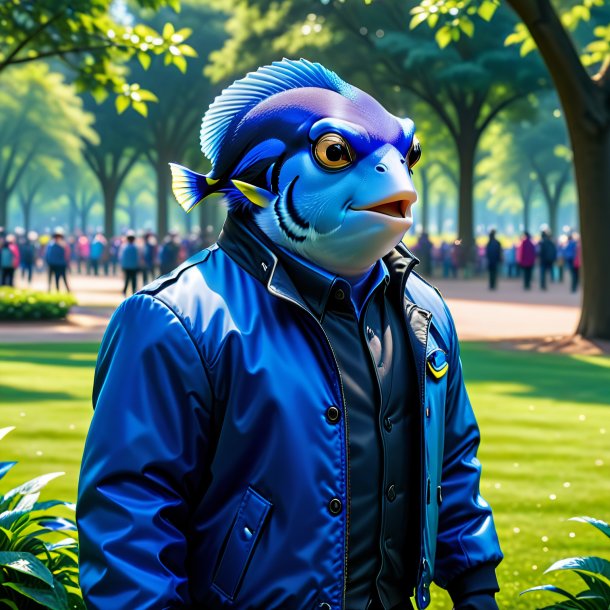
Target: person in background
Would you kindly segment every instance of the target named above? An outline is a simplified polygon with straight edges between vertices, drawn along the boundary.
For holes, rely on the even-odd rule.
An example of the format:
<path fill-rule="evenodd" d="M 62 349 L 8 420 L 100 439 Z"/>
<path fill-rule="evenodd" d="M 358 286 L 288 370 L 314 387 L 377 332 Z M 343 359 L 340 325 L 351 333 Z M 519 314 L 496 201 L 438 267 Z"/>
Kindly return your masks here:
<path fill-rule="evenodd" d="M 20 249 L 20 256 L 21 278 L 26 280 L 28 284 L 31 284 L 34 265 L 36 260 L 36 242 L 38 238 L 38 234 L 34 231 L 30 231 L 23 240 Z"/>
<path fill-rule="evenodd" d="M 539 246 L 540 268 L 540 287 L 543 291 L 547 289 L 547 276 L 548 274 L 553 281 L 553 268 L 557 255 L 557 250 L 555 245 L 550 237 L 550 232 L 545 230 L 541 234 L 541 240 Z"/>
<path fill-rule="evenodd" d="M 433 245 L 430 240 L 427 232 L 423 231 L 419 238 L 415 248 L 416 254 L 420 260 L 421 266 L 421 273 L 427 277 L 432 277 L 432 251 Z"/>
<path fill-rule="evenodd" d="M 451 249 L 452 249 L 450 244 L 443 239 L 440 246 L 440 253 L 443 272 L 443 278 L 448 278 L 452 270 Z"/>
<path fill-rule="evenodd" d="M 517 251 L 517 263 L 523 271 L 524 289 L 529 291 L 531 287 L 532 272 L 536 259 L 536 248 L 532 240 L 529 232 L 525 231 Z"/>
<path fill-rule="evenodd" d="M 77 237 L 75 248 L 75 254 L 77 266 L 77 270 L 79 274 L 82 273 L 83 263 L 86 267 L 90 258 L 90 253 L 91 247 L 89 239 L 86 235 L 82 234 Z"/>
<path fill-rule="evenodd" d="M 142 274 L 143 276 L 143 285 L 147 284 L 157 276 L 156 269 L 158 250 L 158 246 L 156 237 L 152 232 L 147 231 L 144 237 Z"/>
<path fill-rule="evenodd" d="M 178 265 L 179 246 L 174 235 L 170 234 L 164 238 L 159 257 L 160 257 L 160 274 L 164 275 L 168 273 Z"/>
<path fill-rule="evenodd" d="M 12 246 L 11 239 L 14 239 L 13 235 L 7 235 L 0 238 L 0 285 L 5 286 L 14 286 L 14 274 L 16 266 L 19 264 L 19 255 L 18 250 Z"/>
<path fill-rule="evenodd" d="M 557 247 L 557 263 L 556 267 L 557 271 L 557 281 L 563 283 L 564 279 L 565 261 L 565 252 L 567 244 L 567 235 L 563 234 L 558 238 Z"/>
<path fill-rule="evenodd" d="M 498 268 L 502 260 L 502 248 L 500 243 L 496 238 L 496 230 L 492 229 L 489 234 L 489 239 L 485 249 L 485 257 L 487 261 L 487 265 L 489 276 L 489 290 L 495 290 L 497 286 L 497 278 Z"/>
<path fill-rule="evenodd" d="M 140 265 L 140 253 L 138 248 L 135 243 L 136 236 L 134 231 L 130 230 L 126 234 L 126 243 L 121 247 L 119 255 L 121 267 L 123 271 L 125 280 L 123 291 L 123 295 L 127 297 L 127 290 L 130 283 L 133 295 L 137 290 L 137 276 Z"/>
<path fill-rule="evenodd" d="M 569 271 L 571 278 L 571 286 L 575 285 L 574 284 L 574 261 L 576 256 L 577 250 L 577 242 L 574 237 L 574 234 L 571 232 L 567 234 L 567 240 L 563 251 L 564 265 L 565 269 Z M 575 281 L 578 283 L 578 280 Z"/>
<path fill-rule="evenodd" d="M 57 227 L 53 233 L 52 238 L 47 247 L 45 258 L 47 264 L 49 268 L 49 293 L 51 290 L 51 279 L 54 277 L 56 289 L 59 293 L 60 289 L 60 280 L 63 280 L 67 292 L 71 292 L 67 280 L 67 270 L 70 258 L 70 250 L 64 238 L 63 228 Z"/>
<path fill-rule="evenodd" d="M 574 293 L 578 290 L 579 284 L 580 269 L 582 265 L 582 259 L 581 240 L 577 235 L 572 237 L 574 244 L 575 242 L 574 255 L 570 268 L 571 274 L 571 292 Z"/>
<path fill-rule="evenodd" d="M 107 277 L 110 273 L 114 277 L 117 273 L 117 267 L 120 261 L 120 252 L 124 244 L 122 237 L 118 236 L 109 241 L 110 242 L 106 257 L 104 261 L 104 273 Z"/>
<path fill-rule="evenodd" d="M 512 278 L 517 276 L 516 249 L 517 249 L 515 244 L 511 244 L 503 250 L 503 259 L 505 264 L 506 272 L 507 277 Z"/>
<path fill-rule="evenodd" d="M 98 232 L 95 236 L 90 246 L 89 261 L 89 272 L 92 272 L 94 276 L 99 276 L 99 267 L 100 263 L 103 259 L 107 243 L 103 234 Z"/>

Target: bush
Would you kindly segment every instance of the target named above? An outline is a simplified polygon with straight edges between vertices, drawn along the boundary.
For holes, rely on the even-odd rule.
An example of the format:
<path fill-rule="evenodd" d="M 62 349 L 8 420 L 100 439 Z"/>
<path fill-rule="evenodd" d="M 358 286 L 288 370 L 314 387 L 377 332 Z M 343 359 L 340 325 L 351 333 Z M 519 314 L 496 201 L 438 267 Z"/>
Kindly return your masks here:
<path fill-rule="evenodd" d="M 0 498 L 0 608 L 14 610 L 86 610 L 78 584 L 78 546 L 75 521 L 55 515 L 49 510 L 58 507 L 65 507 L 74 511 L 74 504 L 55 500 L 39 502 L 40 491 L 48 482 L 65 473 L 51 473 L 36 478 L 9 491 Z M 0 462 L 0 479 L 14 466 L 16 462 Z M 14 428 L 0 428 L 0 439 Z"/>
<path fill-rule="evenodd" d="M 610 606 L 610 561 L 599 557 L 589 556 L 587 557 L 576 557 L 560 560 L 547 569 L 545 573 L 560 571 L 567 571 L 575 573 L 584 581 L 586 588 L 577 594 L 573 594 L 554 585 L 543 585 L 531 588 L 523 592 L 522 595 L 533 591 L 548 591 L 560 595 L 564 600 L 545 607 L 540 610 L 608 610 Z M 603 521 L 587 517 L 576 517 L 570 520 L 588 523 L 610 538 L 610 526 Z"/>
<path fill-rule="evenodd" d="M 71 294 L 63 293 L 56 293 L 52 294 L 6 287 L 0 287 L 0 320 L 35 320 L 64 318 L 68 313 L 71 307 L 76 304 L 76 299 Z"/>

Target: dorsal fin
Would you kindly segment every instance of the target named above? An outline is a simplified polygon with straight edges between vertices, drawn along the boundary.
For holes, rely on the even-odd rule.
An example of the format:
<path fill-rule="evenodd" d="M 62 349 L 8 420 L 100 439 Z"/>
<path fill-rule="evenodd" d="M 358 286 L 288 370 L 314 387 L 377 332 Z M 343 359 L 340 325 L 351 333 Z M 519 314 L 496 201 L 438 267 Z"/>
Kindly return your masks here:
<path fill-rule="evenodd" d="M 263 66 L 254 72 L 250 72 L 243 78 L 234 82 L 219 95 L 210 106 L 203 119 L 200 136 L 201 148 L 206 157 L 215 165 L 219 150 L 231 125 L 242 117 L 257 104 L 275 94 L 292 89 L 307 87 L 316 87 L 334 91 L 350 99 L 355 96 L 353 88 L 333 72 L 316 63 L 301 59 L 297 61 L 284 58 L 267 66 Z"/>

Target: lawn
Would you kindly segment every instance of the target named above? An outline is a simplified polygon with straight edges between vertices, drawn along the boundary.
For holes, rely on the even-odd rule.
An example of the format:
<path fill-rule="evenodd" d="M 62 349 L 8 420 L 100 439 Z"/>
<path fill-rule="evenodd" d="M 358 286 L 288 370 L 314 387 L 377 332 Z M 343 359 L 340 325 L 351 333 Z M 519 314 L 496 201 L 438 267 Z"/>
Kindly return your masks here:
<path fill-rule="evenodd" d="M 556 599 L 550 594 L 534 594 L 518 599 L 517 593 L 542 582 L 569 583 L 568 579 L 543 574 L 544 569 L 560 558 L 581 554 L 610 555 L 605 537 L 589 526 L 567 520 L 574 515 L 588 515 L 610 520 L 610 358 L 572 356 L 503 351 L 479 343 L 464 343 L 462 353 L 468 388 L 481 426 L 483 440 L 479 456 L 483 465 L 482 493 L 494 509 L 499 536 L 506 557 L 499 572 L 502 589 L 499 600 L 501 609 L 533 610 Z M 97 344 L 0 345 L 0 403 L 3 415 L 0 426 L 17 426 L 2 442 L 2 458 L 20 462 L 6 478 L 2 489 L 48 471 L 66 471 L 66 475 L 50 483 L 42 498 L 74 499 L 82 447 L 91 414 L 90 396 Z M 446 610 L 452 606 L 441 593 L 436 592 L 430 610 Z"/>

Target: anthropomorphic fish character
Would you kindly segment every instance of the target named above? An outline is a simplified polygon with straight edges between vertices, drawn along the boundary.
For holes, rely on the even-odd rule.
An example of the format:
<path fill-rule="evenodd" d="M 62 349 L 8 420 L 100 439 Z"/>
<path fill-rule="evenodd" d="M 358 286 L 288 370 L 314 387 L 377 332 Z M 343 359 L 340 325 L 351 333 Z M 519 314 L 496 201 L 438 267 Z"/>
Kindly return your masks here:
<path fill-rule="evenodd" d="M 411 208 L 417 197 L 410 177 L 411 169 L 421 155 L 412 120 L 394 117 L 369 95 L 344 81 L 321 65 L 304 60 L 295 61 L 285 59 L 259 69 L 234 83 L 215 99 L 204 117 L 201 132 L 202 151 L 214 165 L 211 172 L 205 176 L 171 163 L 174 193 L 184 209 L 189 212 L 210 193 L 226 193 L 230 211 L 251 215 L 264 233 L 275 243 L 332 272 L 345 276 L 361 275 L 399 242 L 412 223 Z"/>
<path fill-rule="evenodd" d="M 93 389 L 94 415 L 84 451 L 77 507 L 80 585 L 88 610 L 178 609 L 235 610 L 390 610 L 429 607 L 432 582 L 448 590 L 455 610 L 498 610 L 496 568 L 502 557 L 489 504 L 479 495 L 478 426 L 464 385 L 455 326 L 440 293 L 413 270 L 417 261 L 400 240 L 411 225 L 411 208 L 416 199 L 409 171 L 420 155 L 412 121 L 391 116 L 378 102 L 316 63 L 285 60 L 261 68 L 228 87 L 211 105 L 202 122 L 202 149 L 214 166 L 207 177 L 173 164 L 174 193 L 187 211 L 212 193 L 224 193 L 230 210 L 217 241 L 124 301 L 112 318 L 101 345 Z"/>

